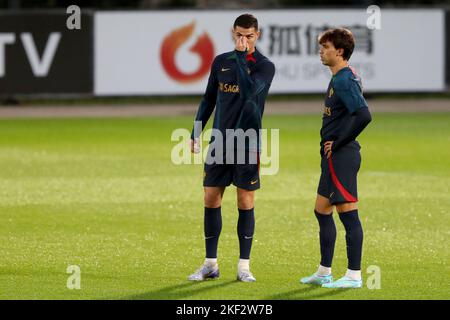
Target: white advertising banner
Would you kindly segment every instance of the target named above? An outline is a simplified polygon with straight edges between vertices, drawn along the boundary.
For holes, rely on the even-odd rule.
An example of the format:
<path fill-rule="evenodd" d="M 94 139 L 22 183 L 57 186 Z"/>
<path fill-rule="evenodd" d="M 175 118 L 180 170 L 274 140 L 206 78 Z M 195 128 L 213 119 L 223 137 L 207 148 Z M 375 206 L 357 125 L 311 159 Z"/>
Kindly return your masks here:
<path fill-rule="evenodd" d="M 262 33 L 256 48 L 275 63 L 276 73 L 271 89 L 271 93 L 290 93 L 323 92 L 330 79 L 330 71 L 319 61 L 317 38 L 322 31 L 331 27 L 348 27 L 356 38 L 356 47 L 349 62 L 362 78 L 365 91 L 389 92 L 402 91 L 442 91 L 445 85 L 445 22 L 443 10 L 396 10 L 381 9 L 379 29 L 370 30 L 366 25 L 373 17 L 363 9 L 346 10 L 261 10 L 251 11 L 258 19 Z M 200 94 L 204 92 L 213 58 L 220 53 L 234 50 L 231 32 L 233 21 L 243 11 L 132 11 L 128 12 L 96 12 L 95 17 L 95 64 L 94 79 L 96 95 L 141 95 Z"/>

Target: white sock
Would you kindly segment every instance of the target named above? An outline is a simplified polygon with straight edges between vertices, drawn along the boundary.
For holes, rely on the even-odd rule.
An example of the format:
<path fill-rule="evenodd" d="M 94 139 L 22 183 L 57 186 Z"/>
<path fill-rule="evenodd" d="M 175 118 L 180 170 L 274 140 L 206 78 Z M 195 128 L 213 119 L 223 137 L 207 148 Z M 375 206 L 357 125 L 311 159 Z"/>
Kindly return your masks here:
<path fill-rule="evenodd" d="M 205 265 L 213 267 L 217 265 L 217 258 L 205 258 L 204 266 Z"/>
<path fill-rule="evenodd" d="M 249 268 L 249 264 L 250 260 L 248 259 L 240 259 L 238 265 L 238 270 L 250 270 Z"/>
<path fill-rule="evenodd" d="M 353 280 L 361 280 L 361 270 L 353 270 L 347 269 L 345 276 Z"/>
<path fill-rule="evenodd" d="M 331 275 L 331 267 L 325 267 L 321 265 L 320 264 L 317 272 L 317 274 L 320 276 L 326 276 Z"/>

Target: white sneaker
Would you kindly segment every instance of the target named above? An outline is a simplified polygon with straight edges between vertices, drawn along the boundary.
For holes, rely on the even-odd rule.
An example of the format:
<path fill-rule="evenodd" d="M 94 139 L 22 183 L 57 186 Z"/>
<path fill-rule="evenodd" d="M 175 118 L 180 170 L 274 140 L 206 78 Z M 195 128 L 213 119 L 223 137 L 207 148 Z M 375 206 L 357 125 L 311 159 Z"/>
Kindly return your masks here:
<path fill-rule="evenodd" d="M 355 280 L 350 278 L 346 276 L 343 277 L 333 282 L 324 284 L 321 286 L 324 288 L 361 288 L 362 286 L 362 280 Z"/>
<path fill-rule="evenodd" d="M 321 276 L 317 273 L 315 273 L 312 275 L 307 277 L 301 278 L 300 282 L 304 284 L 310 284 L 321 285 L 333 282 L 333 276 L 331 275 Z"/>
<path fill-rule="evenodd" d="M 215 266 L 205 265 L 201 266 L 195 273 L 191 274 L 188 278 L 188 280 L 193 281 L 201 281 L 211 279 L 215 279 L 219 278 L 220 274 L 218 264 L 214 265 Z"/>
<path fill-rule="evenodd" d="M 237 276 L 237 280 L 244 282 L 255 282 L 256 280 L 256 279 L 250 271 L 251 270 L 238 270 Z"/>

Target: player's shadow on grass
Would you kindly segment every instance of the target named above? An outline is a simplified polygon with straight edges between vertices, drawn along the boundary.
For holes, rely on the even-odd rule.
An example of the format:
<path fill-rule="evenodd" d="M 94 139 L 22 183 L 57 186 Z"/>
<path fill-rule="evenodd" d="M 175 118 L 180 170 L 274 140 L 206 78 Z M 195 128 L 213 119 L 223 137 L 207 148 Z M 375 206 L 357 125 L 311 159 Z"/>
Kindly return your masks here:
<path fill-rule="evenodd" d="M 285 292 L 281 292 L 264 298 L 264 300 L 283 300 L 296 299 L 296 296 L 300 294 L 305 294 L 316 289 L 319 289 L 319 286 L 311 286 L 313 285 L 303 288 L 297 289 Z"/>
<path fill-rule="evenodd" d="M 302 299 L 306 300 L 317 299 L 325 298 L 333 296 L 342 294 L 347 291 L 351 290 L 353 290 L 349 288 L 329 289 L 321 288 L 323 291 L 323 293 L 307 296 Z"/>
<path fill-rule="evenodd" d="M 217 289 L 217 288 L 227 286 L 237 282 L 234 280 L 225 282 L 216 280 L 217 281 L 209 281 L 199 282 L 195 281 L 164 287 L 154 291 L 145 292 L 145 293 L 122 297 L 121 300 L 164 300 L 185 299 L 195 295 L 199 293 L 203 293 L 206 291 Z"/>
<path fill-rule="evenodd" d="M 339 289 L 333 290 L 321 288 L 320 286 L 314 285 L 307 286 L 307 287 L 279 293 L 264 298 L 264 300 L 305 300 L 325 298 L 331 296 L 338 295 L 350 289 Z M 317 294 L 313 294 L 309 295 L 312 291 L 317 292 L 316 289 L 327 290 Z"/>

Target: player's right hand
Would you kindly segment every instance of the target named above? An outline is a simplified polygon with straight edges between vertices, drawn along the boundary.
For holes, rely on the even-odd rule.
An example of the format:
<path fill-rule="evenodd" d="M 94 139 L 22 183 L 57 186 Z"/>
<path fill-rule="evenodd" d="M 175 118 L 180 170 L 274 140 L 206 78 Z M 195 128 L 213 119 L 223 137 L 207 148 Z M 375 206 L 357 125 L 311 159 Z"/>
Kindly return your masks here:
<path fill-rule="evenodd" d="M 248 51 L 248 42 L 246 37 L 245 36 L 241 36 L 237 38 L 236 43 L 235 49 L 238 51 L 244 51 L 242 52 Z"/>
<path fill-rule="evenodd" d="M 198 154 L 200 151 L 200 140 L 197 138 L 193 139 L 190 140 L 191 153 L 193 153 Z"/>
<path fill-rule="evenodd" d="M 332 146 L 334 141 L 326 141 L 324 144 L 324 152 L 328 160 L 331 157 L 332 153 Z"/>

